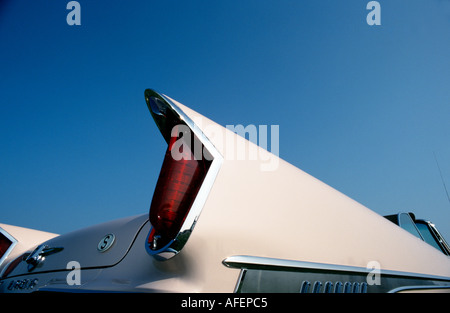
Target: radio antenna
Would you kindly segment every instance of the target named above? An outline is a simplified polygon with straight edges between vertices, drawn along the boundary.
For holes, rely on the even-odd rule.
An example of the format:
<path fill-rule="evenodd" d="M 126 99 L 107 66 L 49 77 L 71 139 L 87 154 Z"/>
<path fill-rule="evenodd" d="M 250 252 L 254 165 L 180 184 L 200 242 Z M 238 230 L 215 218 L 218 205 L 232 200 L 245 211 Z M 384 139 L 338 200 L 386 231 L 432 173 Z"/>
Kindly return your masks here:
<path fill-rule="evenodd" d="M 442 182 L 448 199 L 450 204 L 450 198 L 449 193 L 446 186 L 442 173 L 441 169 L 438 162 L 435 152 L 433 150 L 433 154 L 439 171 Z"/>

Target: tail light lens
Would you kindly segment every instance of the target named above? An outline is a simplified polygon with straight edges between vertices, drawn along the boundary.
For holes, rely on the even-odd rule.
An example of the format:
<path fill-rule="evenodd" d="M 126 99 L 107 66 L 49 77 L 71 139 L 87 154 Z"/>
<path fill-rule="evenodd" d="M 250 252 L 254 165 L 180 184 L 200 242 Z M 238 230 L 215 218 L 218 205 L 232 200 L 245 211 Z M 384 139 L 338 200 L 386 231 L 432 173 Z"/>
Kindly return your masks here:
<path fill-rule="evenodd" d="M 17 243 L 17 240 L 13 237 L 7 232 L 4 229 L 0 228 L 0 265 L 5 261 L 12 251 Z M 4 275 L 1 278 L 5 277 L 5 273 Z"/>
<path fill-rule="evenodd" d="M 15 258 L 13 261 L 8 264 L 5 270 L 0 278 L 3 279 L 7 277 L 20 263 L 28 254 L 29 253 L 25 253 Z"/>
<path fill-rule="evenodd" d="M 7 250 L 9 249 L 13 242 L 9 239 L 2 233 L 0 231 L 0 259 L 4 256 Z"/>
<path fill-rule="evenodd" d="M 145 95 L 148 108 L 163 137 L 168 145 L 150 207 L 149 219 L 152 226 L 146 242 L 146 249 L 149 254 L 163 260 L 172 257 L 181 250 L 189 237 L 205 202 L 222 162 L 223 158 L 211 143 L 184 112 L 168 98 L 147 88 Z"/>
<path fill-rule="evenodd" d="M 205 159 L 195 160 L 194 154 L 191 149 L 191 142 L 187 142 L 183 137 L 190 137 L 185 134 L 182 136 L 171 137 L 168 147 L 166 151 L 162 167 L 151 204 L 149 216 L 153 229 L 148 239 L 148 244 L 152 250 L 157 250 L 166 245 L 177 236 L 202 184 L 211 163 L 211 161 Z M 178 124 L 172 133 L 179 133 Z"/>

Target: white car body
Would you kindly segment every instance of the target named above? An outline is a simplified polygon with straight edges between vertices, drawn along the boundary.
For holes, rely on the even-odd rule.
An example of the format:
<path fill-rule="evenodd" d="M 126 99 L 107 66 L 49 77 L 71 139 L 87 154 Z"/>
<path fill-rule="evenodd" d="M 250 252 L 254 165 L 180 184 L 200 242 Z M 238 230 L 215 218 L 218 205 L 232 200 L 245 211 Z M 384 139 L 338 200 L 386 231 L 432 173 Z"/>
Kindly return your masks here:
<path fill-rule="evenodd" d="M 0 233 L 12 243 L 3 253 L 0 265 L 0 292 L 74 291 L 131 292 L 363 292 L 450 291 L 450 258 L 446 255 L 448 247 L 441 237 L 442 251 L 350 198 L 274 155 L 170 98 L 146 89 L 146 101 L 152 115 L 169 145 L 183 142 L 171 141 L 170 133 L 175 125 L 181 125 L 191 131 L 191 147 L 200 144 L 205 166 L 191 202 L 183 207 L 186 212 L 177 223 L 159 219 L 164 213 L 154 213 L 153 204 L 150 213 L 109 222 L 62 235 L 51 234 L 0 224 Z M 159 178 L 166 187 L 156 188 L 153 201 L 163 207 L 166 200 L 158 191 L 167 192 L 167 175 L 178 175 L 176 164 L 174 172 L 166 171 Z M 244 157 L 237 157 L 237 151 L 245 150 Z M 192 178 L 183 173 L 181 180 Z M 183 169 L 194 163 L 185 163 Z"/>

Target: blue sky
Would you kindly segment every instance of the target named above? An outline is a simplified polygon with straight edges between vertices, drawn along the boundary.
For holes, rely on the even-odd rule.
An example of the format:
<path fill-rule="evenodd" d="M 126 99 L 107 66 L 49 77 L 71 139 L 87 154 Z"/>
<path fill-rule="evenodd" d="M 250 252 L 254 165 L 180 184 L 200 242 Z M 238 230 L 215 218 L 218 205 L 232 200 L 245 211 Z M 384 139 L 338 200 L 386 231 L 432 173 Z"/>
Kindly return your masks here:
<path fill-rule="evenodd" d="M 433 153 L 437 156 L 445 182 L 450 189 L 450 2 L 445 0 L 381 1 L 381 26 L 368 26 L 366 0 L 335 1 L 263 0 L 81 1 L 81 26 L 69 26 L 66 22 L 68 0 L 0 1 L 0 96 L 0 222 L 62 233 L 116 218 L 147 212 L 166 147 L 149 114 L 144 99 L 144 89 L 152 88 L 168 95 L 221 124 L 280 125 L 280 156 L 284 159 L 381 214 L 414 211 L 417 216 L 433 220 L 450 241 L 450 207 Z"/>

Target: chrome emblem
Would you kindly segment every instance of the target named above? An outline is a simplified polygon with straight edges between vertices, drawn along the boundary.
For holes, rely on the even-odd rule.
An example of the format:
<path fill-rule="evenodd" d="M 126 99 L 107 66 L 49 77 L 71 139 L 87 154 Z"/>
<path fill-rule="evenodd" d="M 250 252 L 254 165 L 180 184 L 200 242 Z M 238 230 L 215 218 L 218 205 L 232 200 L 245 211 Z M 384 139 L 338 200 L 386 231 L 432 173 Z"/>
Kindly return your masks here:
<path fill-rule="evenodd" d="M 113 234 L 107 234 L 102 238 L 98 244 L 97 248 L 99 252 L 104 252 L 111 248 L 115 241 L 115 235 Z"/>
<path fill-rule="evenodd" d="M 24 256 L 23 259 L 28 265 L 28 269 L 29 273 L 31 271 L 38 266 L 41 266 L 44 261 L 46 256 L 54 254 L 59 252 L 63 250 L 65 248 L 61 247 L 50 247 L 46 245 L 42 244 L 41 244 L 30 254 L 28 256 Z"/>

